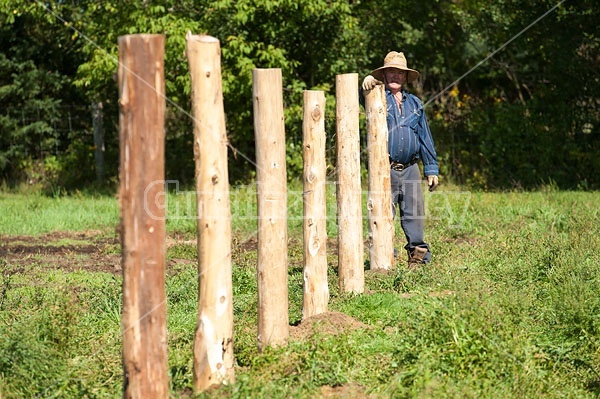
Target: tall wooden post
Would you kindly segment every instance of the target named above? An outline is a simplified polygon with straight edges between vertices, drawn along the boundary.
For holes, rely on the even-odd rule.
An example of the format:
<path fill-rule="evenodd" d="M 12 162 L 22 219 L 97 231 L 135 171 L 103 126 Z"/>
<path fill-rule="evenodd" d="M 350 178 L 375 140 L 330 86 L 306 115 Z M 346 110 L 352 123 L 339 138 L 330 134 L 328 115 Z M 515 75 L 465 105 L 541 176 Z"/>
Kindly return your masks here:
<path fill-rule="evenodd" d="M 123 340 L 124 398 L 167 398 L 168 392 L 165 277 L 166 247 L 164 196 L 164 145 L 165 139 L 164 124 L 165 102 L 164 69 L 164 35 L 141 35 L 119 36 L 119 66 L 118 73 L 120 102 L 120 177 L 119 200 L 120 204 L 123 278 L 123 303 L 122 318 Z"/>
<path fill-rule="evenodd" d="M 327 269 L 326 244 L 327 240 L 326 223 L 326 175 L 325 152 L 325 96 L 323 91 L 304 91 L 303 120 L 303 159 L 304 163 L 303 172 L 304 181 L 303 200 L 303 239 L 304 258 L 303 277 L 303 320 L 314 315 L 327 312 L 329 296 Z"/>
<path fill-rule="evenodd" d="M 365 91 L 365 106 L 367 121 L 367 136 L 369 171 L 369 190 L 367 207 L 369 216 L 369 224 L 370 266 L 372 270 L 389 270 L 393 262 L 393 245 L 394 231 L 392 210 L 389 154 L 388 149 L 387 109 L 383 85 L 377 85 L 373 90 Z"/>
<path fill-rule="evenodd" d="M 360 168 L 360 145 L 358 83 L 358 73 L 336 75 L 337 172 L 338 180 L 337 189 L 338 231 L 338 283 L 340 292 L 349 292 L 360 293 L 364 292 L 364 268 L 362 202 L 362 195 Z"/>
<path fill-rule="evenodd" d="M 194 121 L 194 146 L 198 223 L 199 301 L 197 323 L 194 340 L 194 377 L 193 382 L 195 391 L 200 392 L 214 385 L 226 384 L 234 381 L 232 276 L 231 255 L 231 219 L 227 162 L 227 142 L 221 80 L 220 51 L 220 43 L 215 37 L 187 34 L 187 54 L 189 62 L 192 87 L 192 98 Z"/>
<path fill-rule="evenodd" d="M 267 346 L 279 346 L 287 343 L 289 332 L 287 270 L 288 266 L 287 255 L 287 188 L 284 117 L 283 112 L 282 77 L 280 69 L 253 69 L 253 102 L 257 168 L 258 252 L 257 277 L 258 281 L 258 345 L 261 350 Z"/>

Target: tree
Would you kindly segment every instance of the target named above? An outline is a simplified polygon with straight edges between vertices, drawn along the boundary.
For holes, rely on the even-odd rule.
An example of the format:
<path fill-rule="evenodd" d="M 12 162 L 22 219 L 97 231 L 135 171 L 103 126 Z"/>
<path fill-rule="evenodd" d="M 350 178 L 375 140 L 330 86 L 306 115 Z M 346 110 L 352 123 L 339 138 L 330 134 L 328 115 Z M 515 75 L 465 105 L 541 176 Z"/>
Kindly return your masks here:
<path fill-rule="evenodd" d="M 229 138 L 231 182 L 246 182 L 255 172 L 252 123 L 251 74 L 252 68 L 282 68 L 283 76 L 289 177 L 299 177 L 302 171 L 301 144 L 302 90 L 321 89 L 327 96 L 326 131 L 333 136 L 335 118 L 333 88 L 336 73 L 358 72 L 361 79 L 381 62 L 388 50 L 404 51 L 411 66 L 419 70 L 423 77 L 410 89 L 423 98 L 433 130 L 443 175 L 480 187 L 533 187 L 549 179 L 564 187 L 594 187 L 600 183 L 592 171 L 597 169 L 599 110 L 597 8 L 592 0 L 567 0 L 558 4 L 549 0 L 501 0 L 491 3 L 481 0 L 418 2 L 383 0 L 376 2 L 352 2 L 337 0 L 199 0 L 168 0 L 112 3 L 87 1 L 34 3 L 21 0 L 1 0 L 0 104 L 6 111 L 0 118 L 0 179 L 13 182 L 33 174 L 35 164 L 39 175 L 55 169 L 55 182 L 81 184 L 94 180 L 90 104 L 102 102 L 104 110 L 107 176 L 116 180 L 118 98 L 115 78 L 118 35 L 135 33 L 161 33 L 167 36 L 165 60 L 167 99 L 166 134 L 166 176 L 189 185 L 194 177 L 189 73 L 184 53 L 186 32 L 207 33 L 221 40 L 224 100 Z M 74 114 L 80 126 L 60 127 Z M 333 144 L 327 149 L 331 164 L 335 158 Z M 78 162 L 86 167 L 70 167 Z"/>
<path fill-rule="evenodd" d="M 7 182 L 26 181 L 30 183 L 43 183 L 49 188 L 56 188 L 61 172 L 65 169 L 58 158 L 72 149 L 72 140 L 86 128 L 86 124 L 78 124 L 81 110 L 68 105 L 81 102 L 82 94 L 70 84 L 74 67 L 82 61 L 78 42 L 71 37 L 71 33 L 55 24 L 52 15 L 36 4 L 23 1 L 5 1 L 0 16 L 0 105 L 5 111 L 0 118 L 0 178 Z M 67 178 L 87 178 L 81 168 L 75 168 Z M 76 171 L 81 171 L 83 176 L 78 176 Z"/>

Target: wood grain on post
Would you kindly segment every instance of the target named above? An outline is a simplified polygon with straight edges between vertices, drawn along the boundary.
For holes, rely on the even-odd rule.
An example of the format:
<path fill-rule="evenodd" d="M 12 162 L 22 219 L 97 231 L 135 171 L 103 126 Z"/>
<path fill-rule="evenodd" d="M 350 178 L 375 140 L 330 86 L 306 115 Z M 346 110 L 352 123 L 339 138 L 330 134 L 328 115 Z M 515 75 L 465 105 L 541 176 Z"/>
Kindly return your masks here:
<path fill-rule="evenodd" d="M 393 246 L 394 232 L 391 196 L 391 182 L 388 146 L 387 111 L 383 85 L 378 85 L 372 90 L 364 92 L 367 123 L 368 164 L 369 168 L 369 190 L 367 206 L 369 218 L 369 235 L 370 269 L 375 270 L 389 270 L 393 262 Z"/>
<path fill-rule="evenodd" d="M 285 132 L 283 108 L 282 77 L 280 69 L 253 69 L 253 103 L 257 169 L 258 249 L 257 275 L 258 285 L 258 345 L 261 350 L 268 346 L 286 345 L 289 335 L 288 294 L 287 275 L 288 271 L 287 248 L 287 188 Z"/>
<path fill-rule="evenodd" d="M 119 67 L 118 71 L 120 115 L 120 177 L 119 198 L 121 218 L 122 265 L 123 273 L 123 301 L 122 320 L 123 338 L 124 398 L 168 398 L 165 268 L 166 257 L 164 155 L 165 132 L 164 127 L 165 101 L 164 68 L 164 35 L 140 35 L 119 36 Z"/>
<path fill-rule="evenodd" d="M 336 121 L 337 143 L 337 175 L 338 179 L 337 188 L 338 248 L 338 283 L 340 292 L 364 293 L 364 264 L 362 198 L 360 167 L 359 106 L 358 91 L 358 74 L 353 74 L 336 75 Z"/>
<path fill-rule="evenodd" d="M 221 53 L 219 41 L 215 37 L 187 33 L 187 52 L 192 88 L 192 101 L 194 121 L 194 145 L 196 192 L 198 220 L 198 250 L 199 296 L 197 323 L 194 339 L 194 363 L 193 384 L 196 392 L 201 392 L 212 386 L 234 382 L 233 327 L 233 308 L 231 242 L 231 218 L 227 161 L 227 142 L 221 78 Z"/>
<path fill-rule="evenodd" d="M 303 176 L 304 180 L 303 195 L 303 245 L 304 255 L 303 278 L 303 319 L 319 314 L 327 312 L 328 308 L 329 294 L 327 275 L 327 269 L 326 244 L 327 240 L 326 223 L 326 174 L 325 151 L 325 96 L 323 91 L 303 91 Z"/>

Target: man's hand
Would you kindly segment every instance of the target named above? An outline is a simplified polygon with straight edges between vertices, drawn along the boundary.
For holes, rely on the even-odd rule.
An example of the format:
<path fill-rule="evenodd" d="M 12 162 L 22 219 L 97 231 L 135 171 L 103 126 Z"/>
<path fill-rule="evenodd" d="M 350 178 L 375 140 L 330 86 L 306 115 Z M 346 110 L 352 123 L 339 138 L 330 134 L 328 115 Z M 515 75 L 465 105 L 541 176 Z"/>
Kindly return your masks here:
<path fill-rule="evenodd" d="M 438 176 L 436 175 L 430 175 L 432 176 L 427 176 L 427 180 L 430 192 L 434 191 L 438 185 L 439 181 L 438 180 Z"/>
<path fill-rule="evenodd" d="M 372 90 L 375 86 L 382 83 L 374 78 L 372 75 L 367 75 L 363 81 L 362 86 L 362 90 L 367 91 Z"/>

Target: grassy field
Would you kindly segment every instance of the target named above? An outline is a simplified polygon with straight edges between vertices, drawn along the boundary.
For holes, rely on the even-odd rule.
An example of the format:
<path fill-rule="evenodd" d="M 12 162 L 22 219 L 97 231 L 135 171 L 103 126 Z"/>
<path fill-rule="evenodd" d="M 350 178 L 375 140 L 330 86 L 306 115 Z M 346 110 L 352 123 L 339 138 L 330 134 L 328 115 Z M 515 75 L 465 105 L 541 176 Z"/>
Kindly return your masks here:
<path fill-rule="evenodd" d="M 390 274 L 366 272 L 367 294 L 345 296 L 337 292 L 336 218 L 328 220 L 329 246 L 330 314 L 301 323 L 302 263 L 301 200 L 290 200 L 289 290 L 291 341 L 286 347 L 258 353 L 256 344 L 257 314 L 254 190 L 246 186 L 232 191 L 234 226 L 233 260 L 236 384 L 199 396 L 213 398 L 598 398 L 600 387 L 600 193 L 562 192 L 549 188 L 534 192 L 487 193 L 462 191 L 454 186 L 427 196 L 427 237 L 434 251 L 433 264 L 408 274 L 400 261 Z M 114 398 L 122 396 L 120 321 L 121 303 L 120 246 L 115 228 L 118 223 L 118 205 L 115 197 L 85 195 L 53 198 L 35 195 L 0 193 L 0 258 L 2 273 L 0 284 L 0 388 L 3 398 Z M 197 285 L 194 210 L 184 192 L 169 195 L 168 239 L 167 274 L 169 368 L 172 398 L 191 397 L 192 347 L 197 305 Z M 335 199 L 331 191 L 328 202 L 330 216 L 335 214 Z M 404 245 L 398 237 L 396 247 Z"/>

